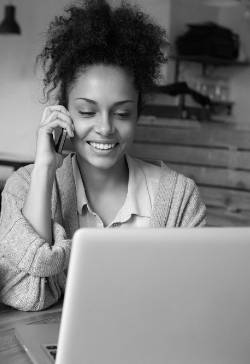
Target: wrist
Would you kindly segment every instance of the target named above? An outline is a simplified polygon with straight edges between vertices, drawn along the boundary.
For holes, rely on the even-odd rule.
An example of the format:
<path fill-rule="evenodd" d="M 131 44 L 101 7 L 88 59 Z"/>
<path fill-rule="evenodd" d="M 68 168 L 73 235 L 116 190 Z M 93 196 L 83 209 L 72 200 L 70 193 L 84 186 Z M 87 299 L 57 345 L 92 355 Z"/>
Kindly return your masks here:
<path fill-rule="evenodd" d="M 55 153 L 54 154 L 54 155 L 47 158 L 46 154 L 42 157 L 37 155 L 35 159 L 35 166 L 42 169 L 44 168 L 47 170 L 56 171 L 56 169 L 60 167 L 62 165 L 63 161 L 63 157 L 61 154 Z"/>
<path fill-rule="evenodd" d="M 36 180 L 40 182 L 44 180 L 53 183 L 55 177 L 56 171 L 56 164 L 55 166 L 45 163 L 41 163 L 35 162 L 34 167 L 32 173 L 32 179 Z"/>

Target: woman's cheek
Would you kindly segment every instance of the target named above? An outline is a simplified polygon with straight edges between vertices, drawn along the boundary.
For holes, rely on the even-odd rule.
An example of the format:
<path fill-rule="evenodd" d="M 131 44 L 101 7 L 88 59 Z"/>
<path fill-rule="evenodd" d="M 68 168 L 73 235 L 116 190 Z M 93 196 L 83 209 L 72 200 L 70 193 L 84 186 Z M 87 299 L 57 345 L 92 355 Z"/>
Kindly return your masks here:
<path fill-rule="evenodd" d="M 136 124 L 134 121 L 130 121 L 132 122 L 127 123 L 124 129 L 124 135 L 126 135 L 126 138 L 129 140 L 133 139 L 134 137 L 135 132 Z"/>
<path fill-rule="evenodd" d="M 81 139 L 87 135 L 91 128 L 91 127 L 87 121 L 83 120 L 79 120 L 75 119 L 76 120 L 73 120 L 75 131 L 75 137 L 77 138 L 81 138 Z"/>

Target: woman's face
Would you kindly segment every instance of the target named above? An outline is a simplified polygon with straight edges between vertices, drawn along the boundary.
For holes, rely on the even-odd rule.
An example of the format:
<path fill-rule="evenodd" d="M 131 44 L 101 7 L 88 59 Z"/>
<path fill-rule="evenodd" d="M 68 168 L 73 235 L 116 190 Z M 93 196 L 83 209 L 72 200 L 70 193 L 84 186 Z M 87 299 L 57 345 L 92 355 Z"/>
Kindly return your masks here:
<path fill-rule="evenodd" d="M 68 93 L 68 108 L 75 127 L 75 135 L 72 141 L 80 163 L 88 164 L 100 169 L 108 169 L 113 167 L 122 160 L 125 152 L 133 140 L 138 114 L 137 106 L 138 102 L 138 93 L 135 88 L 133 82 L 133 78 L 125 71 L 121 68 L 109 65 L 92 65 L 79 74 Z"/>

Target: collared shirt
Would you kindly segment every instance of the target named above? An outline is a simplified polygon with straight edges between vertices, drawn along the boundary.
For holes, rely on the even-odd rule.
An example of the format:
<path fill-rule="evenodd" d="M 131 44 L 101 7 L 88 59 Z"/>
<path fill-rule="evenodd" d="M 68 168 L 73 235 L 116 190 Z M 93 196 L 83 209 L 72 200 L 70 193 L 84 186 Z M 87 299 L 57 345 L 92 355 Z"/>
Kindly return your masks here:
<path fill-rule="evenodd" d="M 160 172 L 160 167 L 155 165 L 144 162 L 126 155 L 129 172 L 128 188 L 126 197 L 124 203 L 111 223 L 106 227 L 120 227 L 124 228 L 133 227 L 149 227 L 150 218 L 154 201 L 155 192 L 159 182 Z M 92 209 L 88 201 L 75 154 L 72 159 L 73 173 L 76 187 L 77 207 L 79 223 L 79 227 L 89 227 L 100 228 L 104 227 L 102 219 Z"/>

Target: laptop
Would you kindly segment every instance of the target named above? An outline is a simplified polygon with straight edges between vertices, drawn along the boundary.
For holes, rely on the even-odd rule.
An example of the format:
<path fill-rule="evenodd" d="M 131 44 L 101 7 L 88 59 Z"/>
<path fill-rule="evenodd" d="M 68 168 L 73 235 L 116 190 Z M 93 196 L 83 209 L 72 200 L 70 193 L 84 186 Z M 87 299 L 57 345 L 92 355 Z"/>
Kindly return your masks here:
<path fill-rule="evenodd" d="M 249 364 L 250 358 L 250 228 L 197 228 L 191 229 L 80 229 L 74 234 L 59 336 L 58 340 L 59 322 L 48 325 L 22 325 L 16 328 L 17 338 L 24 347 L 34 363 L 44 364 L 54 362 L 56 356 L 56 364 L 167 364 Z"/>

